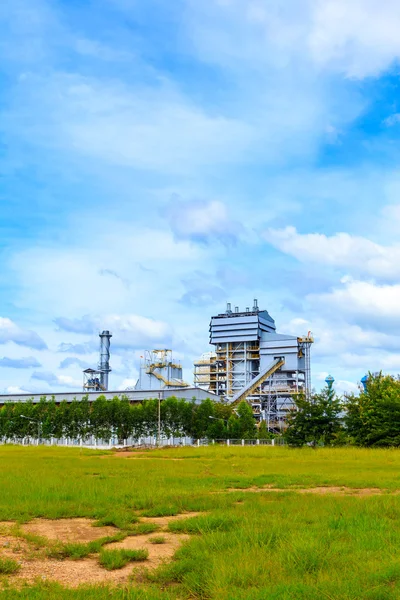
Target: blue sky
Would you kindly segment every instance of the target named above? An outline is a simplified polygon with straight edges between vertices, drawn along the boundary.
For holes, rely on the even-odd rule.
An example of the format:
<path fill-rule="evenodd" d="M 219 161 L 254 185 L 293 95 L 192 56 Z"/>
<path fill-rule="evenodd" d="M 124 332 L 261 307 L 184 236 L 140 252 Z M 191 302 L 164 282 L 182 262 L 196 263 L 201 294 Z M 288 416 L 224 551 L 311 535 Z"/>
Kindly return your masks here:
<path fill-rule="evenodd" d="M 192 381 L 192 360 L 208 349 L 209 316 L 223 310 L 227 300 L 245 309 L 255 296 L 275 319 L 279 331 L 299 334 L 314 331 L 313 382 L 318 389 L 329 371 L 336 378 L 338 391 L 353 390 L 366 371 L 400 372 L 400 98 L 399 94 L 400 6 L 397 1 L 357 0 L 175 0 L 98 0 L 84 3 L 71 0 L 15 0 L 0 7 L 0 391 L 51 392 L 80 388 L 82 367 L 97 364 L 98 329 L 113 330 L 111 387 L 121 390 L 135 382 L 140 354 L 154 347 L 172 347 L 185 366 L 185 377 Z"/>

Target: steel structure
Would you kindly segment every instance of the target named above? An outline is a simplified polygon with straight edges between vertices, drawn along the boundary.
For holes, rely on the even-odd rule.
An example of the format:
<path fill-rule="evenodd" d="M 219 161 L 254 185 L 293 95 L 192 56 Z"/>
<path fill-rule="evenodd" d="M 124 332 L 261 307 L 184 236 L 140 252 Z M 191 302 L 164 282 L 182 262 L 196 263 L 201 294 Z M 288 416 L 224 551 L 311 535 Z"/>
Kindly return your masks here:
<path fill-rule="evenodd" d="M 250 403 L 257 418 L 266 421 L 270 430 L 282 429 L 288 411 L 294 406 L 293 395 L 301 393 L 310 395 L 311 385 L 310 350 L 313 339 L 310 332 L 305 337 L 298 337 L 277 333 L 275 323 L 267 311 L 259 309 L 256 299 L 252 308 L 248 308 L 242 313 L 237 306 L 233 311 L 229 302 L 226 311 L 211 318 L 210 327 L 210 342 L 215 348 L 215 352 L 204 356 L 194 364 L 194 378 L 195 384 L 223 397 L 230 403 L 236 404 L 245 399 Z"/>
<path fill-rule="evenodd" d="M 110 342 L 112 335 L 108 330 L 106 330 L 99 334 L 100 340 L 99 361 L 97 369 L 87 369 L 83 371 L 84 380 L 83 385 L 83 391 L 108 391 L 108 383 L 109 373 L 111 372 L 110 363 Z"/>
<path fill-rule="evenodd" d="M 190 385 L 182 380 L 182 368 L 181 364 L 173 359 L 171 350 L 167 349 L 158 349 L 150 351 L 146 351 L 140 365 L 140 374 L 134 390 L 161 390 L 167 388 L 186 388 Z"/>

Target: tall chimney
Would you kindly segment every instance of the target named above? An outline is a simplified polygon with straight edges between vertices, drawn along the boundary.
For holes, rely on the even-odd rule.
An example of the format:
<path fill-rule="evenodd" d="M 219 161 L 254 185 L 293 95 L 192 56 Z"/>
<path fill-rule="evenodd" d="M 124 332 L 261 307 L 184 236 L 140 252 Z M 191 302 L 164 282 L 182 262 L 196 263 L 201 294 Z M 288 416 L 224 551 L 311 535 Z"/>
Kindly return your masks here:
<path fill-rule="evenodd" d="M 226 314 L 231 314 L 232 312 L 231 307 L 231 303 L 228 302 L 227 305 Z"/>
<path fill-rule="evenodd" d="M 111 371 L 109 362 L 110 358 L 110 341 L 112 334 L 107 330 L 99 334 L 100 340 L 100 354 L 98 368 L 100 372 L 100 382 L 104 391 L 108 391 L 108 376 Z"/>
<path fill-rule="evenodd" d="M 259 310 L 258 307 L 258 300 L 256 299 L 254 299 L 254 302 L 253 311 L 256 312 Z"/>

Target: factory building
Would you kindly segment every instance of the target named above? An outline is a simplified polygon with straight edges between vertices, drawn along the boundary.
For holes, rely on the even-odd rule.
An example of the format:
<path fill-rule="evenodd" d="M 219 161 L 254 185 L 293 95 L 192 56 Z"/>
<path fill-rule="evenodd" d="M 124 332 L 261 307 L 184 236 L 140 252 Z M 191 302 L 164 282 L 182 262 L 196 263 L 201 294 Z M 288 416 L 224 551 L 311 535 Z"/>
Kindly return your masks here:
<path fill-rule="evenodd" d="M 182 367 L 180 363 L 172 358 L 172 350 L 166 349 L 146 351 L 141 359 L 139 378 L 135 386 L 134 390 L 158 390 L 180 388 L 188 388 L 189 384 L 183 381 L 182 374 Z"/>
<path fill-rule="evenodd" d="M 275 323 L 268 311 L 259 309 L 256 299 L 252 308 L 248 308 L 242 313 L 237 306 L 233 312 L 228 302 L 226 312 L 210 318 L 210 344 L 214 346 L 215 351 L 204 355 L 194 364 L 194 384 L 205 389 L 235 405 L 245 399 L 251 404 L 255 415 L 258 419 L 266 421 L 270 430 L 282 429 L 287 412 L 294 406 L 293 396 L 300 393 L 308 395 L 311 387 L 310 358 L 310 349 L 313 339 L 310 332 L 305 337 L 298 337 L 277 333 Z"/>
<path fill-rule="evenodd" d="M 162 400 L 172 396 L 190 401 L 193 400 L 200 402 L 208 398 L 218 401 L 218 397 L 204 389 L 192 387 L 184 388 L 167 388 L 158 391 L 150 390 L 121 390 L 102 392 L 63 392 L 51 394 L 31 394 L 27 393 L 21 394 L 8 394 L 0 395 L 0 407 L 8 403 L 28 403 L 38 404 L 44 397 L 48 400 L 54 399 L 55 403 L 59 404 L 64 401 L 68 403 L 75 401 L 80 401 L 84 398 L 88 398 L 89 402 L 94 402 L 100 395 L 105 397 L 108 401 L 116 397 L 120 399 L 125 398 L 129 400 L 131 404 L 143 402 L 144 400 L 158 398 Z"/>

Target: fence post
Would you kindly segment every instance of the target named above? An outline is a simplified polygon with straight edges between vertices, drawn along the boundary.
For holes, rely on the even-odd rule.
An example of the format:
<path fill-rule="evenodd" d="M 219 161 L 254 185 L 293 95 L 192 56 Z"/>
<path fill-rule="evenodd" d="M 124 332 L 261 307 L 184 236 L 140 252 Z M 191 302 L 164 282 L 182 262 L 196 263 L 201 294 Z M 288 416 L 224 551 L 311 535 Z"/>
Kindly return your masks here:
<path fill-rule="evenodd" d="M 231 440 L 227 439 L 227 446 L 230 446 L 230 441 Z"/>
<path fill-rule="evenodd" d="M 259 445 L 260 444 L 260 440 L 258 438 L 256 441 L 256 445 Z"/>
<path fill-rule="evenodd" d="M 271 441 L 271 445 L 274 446 L 275 445 L 275 441 L 274 437 Z"/>
<path fill-rule="evenodd" d="M 198 438 L 197 443 L 198 448 L 200 445 L 200 441 Z"/>
<path fill-rule="evenodd" d="M 244 439 L 241 440 L 241 445 L 244 446 Z"/>
<path fill-rule="evenodd" d="M 213 438 L 212 443 L 214 445 L 215 445 L 215 441 Z"/>

